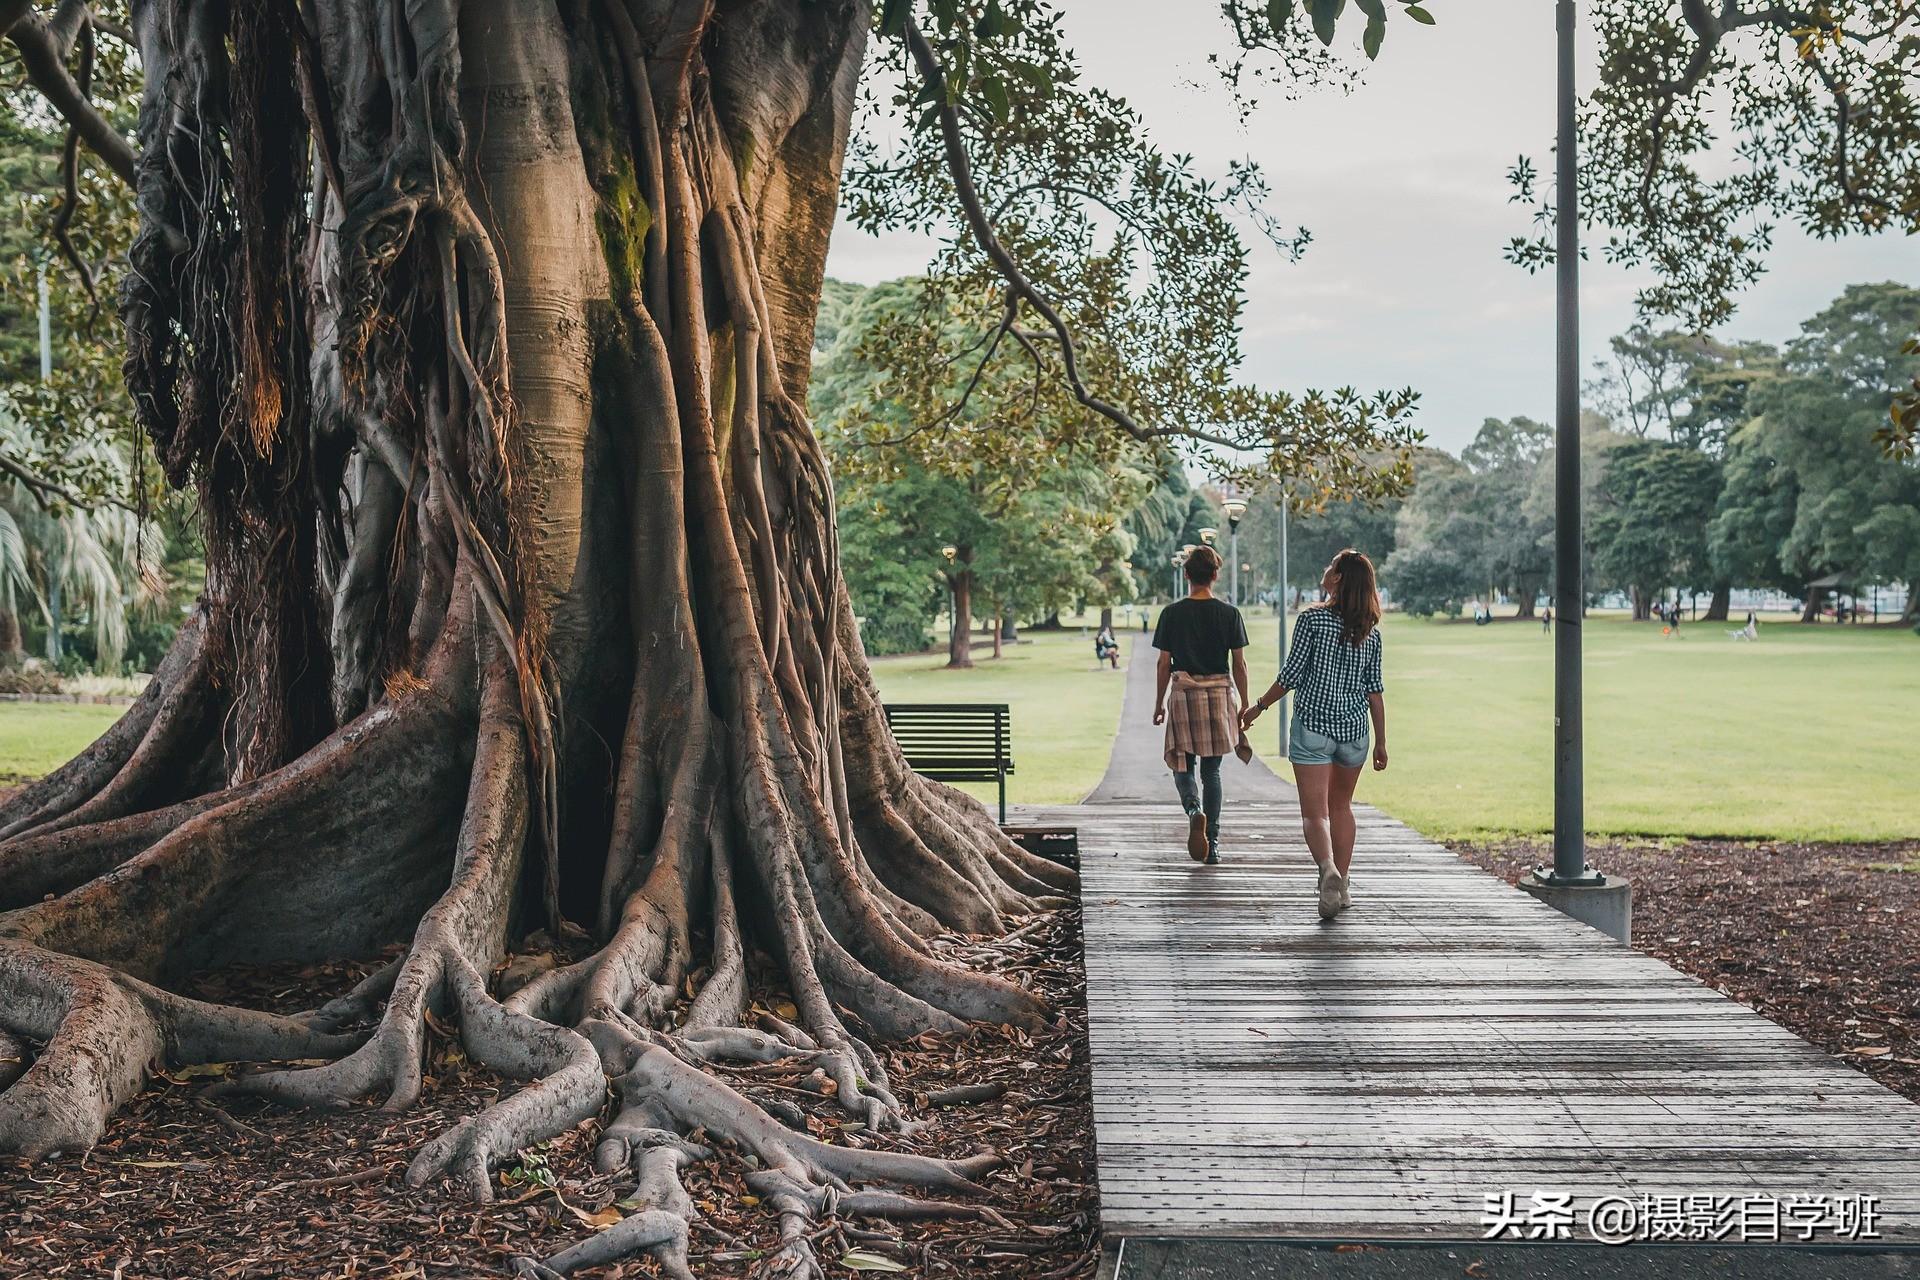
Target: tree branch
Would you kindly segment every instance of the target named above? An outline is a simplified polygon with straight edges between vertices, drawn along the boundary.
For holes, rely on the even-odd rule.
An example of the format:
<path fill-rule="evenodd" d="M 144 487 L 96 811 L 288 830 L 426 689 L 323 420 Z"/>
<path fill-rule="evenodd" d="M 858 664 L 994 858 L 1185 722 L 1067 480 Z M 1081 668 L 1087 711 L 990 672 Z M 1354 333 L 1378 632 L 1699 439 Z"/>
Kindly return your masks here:
<path fill-rule="evenodd" d="M 89 100 L 65 65 L 61 31 L 31 11 L 18 16 L 6 33 L 18 51 L 28 81 L 68 123 L 93 153 L 111 170 L 131 186 L 135 185 L 135 153 L 131 144 Z M 0 10 L 0 23 L 5 21 L 5 13 Z"/>
<path fill-rule="evenodd" d="M 1238 450 L 1244 446 L 1228 438 L 1189 428 L 1154 429 L 1142 426 L 1126 410 L 1090 392 L 1080 373 L 1077 351 L 1070 330 L 1056 308 L 1027 275 L 998 238 L 975 185 L 957 110 L 945 99 L 943 70 L 918 25 L 909 19 L 903 35 L 920 74 L 937 90 L 936 102 L 944 153 L 964 216 L 977 244 L 1010 286 L 1010 294 L 1029 305 L 1044 321 L 1061 350 L 1066 381 L 1075 400 L 1083 407 L 1115 424 L 1134 439 L 1144 442 L 1178 436 Z"/>
<path fill-rule="evenodd" d="M 69 487 L 41 476 L 4 453 L 0 453 L 0 474 L 11 476 L 22 486 L 42 509 L 49 508 L 56 499 L 85 510 L 94 510 L 100 503 L 89 500 Z M 131 511 L 136 509 L 121 500 L 109 498 L 106 503 Z"/>

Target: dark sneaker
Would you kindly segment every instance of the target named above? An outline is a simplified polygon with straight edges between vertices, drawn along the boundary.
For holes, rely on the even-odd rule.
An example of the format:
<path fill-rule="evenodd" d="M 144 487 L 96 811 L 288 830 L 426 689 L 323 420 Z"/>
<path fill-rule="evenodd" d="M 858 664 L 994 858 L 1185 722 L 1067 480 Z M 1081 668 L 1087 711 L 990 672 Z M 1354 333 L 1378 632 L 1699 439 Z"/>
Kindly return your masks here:
<path fill-rule="evenodd" d="M 1209 847 L 1205 862 L 1206 865 L 1219 865 L 1221 861 L 1216 843 Z"/>
<path fill-rule="evenodd" d="M 1189 831 L 1187 846 L 1190 857 L 1197 862 L 1202 862 L 1207 859 L 1209 851 L 1209 843 L 1206 830 L 1206 819 L 1204 813 L 1197 812 L 1189 815 Z"/>

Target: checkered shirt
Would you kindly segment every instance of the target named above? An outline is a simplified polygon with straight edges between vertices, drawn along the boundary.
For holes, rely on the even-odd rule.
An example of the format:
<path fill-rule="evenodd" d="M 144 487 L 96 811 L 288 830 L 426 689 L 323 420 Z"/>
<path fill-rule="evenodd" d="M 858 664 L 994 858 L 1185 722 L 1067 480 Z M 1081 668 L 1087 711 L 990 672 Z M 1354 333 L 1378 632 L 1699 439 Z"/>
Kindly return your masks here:
<path fill-rule="evenodd" d="M 1296 620 L 1287 660 L 1277 682 L 1292 692 L 1295 713 L 1306 728 L 1341 742 L 1354 742 L 1366 736 L 1368 728 L 1368 694 L 1384 692 L 1381 635 L 1377 627 L 1357 646 L 1346 643 L 1340 614 L 1329 606 L 1303 608 Z"/>

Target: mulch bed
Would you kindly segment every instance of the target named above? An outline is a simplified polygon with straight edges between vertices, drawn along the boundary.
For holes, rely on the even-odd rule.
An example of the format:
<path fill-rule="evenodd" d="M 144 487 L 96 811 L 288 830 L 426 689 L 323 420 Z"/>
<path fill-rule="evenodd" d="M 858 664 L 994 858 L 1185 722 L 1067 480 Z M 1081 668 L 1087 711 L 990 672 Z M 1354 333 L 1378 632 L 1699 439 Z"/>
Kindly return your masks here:
<path fill-rule="evenodd" d="M 1598 846 L 1588 855 L 1594 866 L 1629 879 L 1633 889 L 1632 944 L 1707 983 L 1914 1101 L 1920 1101 L 1920 840 L 1876 845 L 1694 840 L 1656 843 L 1617 842 Z M 1551 845 L 1543 840 L 1494 844 L 1453 843 L 1457 855 L 1512 882 L 1552 858 Z"/>
<path fill-rule="evenodd" d="M 158 1078 L 113 1121 L 104 1140 L 83 1159 L 63 1157 L 33 1165 L 0 1158 L 0 1276 L 154 1278 L 282 1277 L 318 1280 L 501 1276 L 515 1255 L 551 1255 L 613 1219 L 632 1179 L 596 1175 L 592 1164 L 598 1121 L 573 1130 L 496 1174 L 496 1203 L 476 1205 L 439 1186 L 410 1190 L 402 1179 L 407 1162 L 430 1138 L 514 1086 L 465 1061 L 455 1041 L 434 1028 L 426 1092 L 415 1107 L 393 1116 L 371 1108 L 327 1114 L 291 1110 L 210 1090 L 229 1069 L 197 1068 Z M 919 1223 L 846 1220 L 821 1224 L 815 1252 L 831 1276 L 903 1271 L 915 1277 L 991 1276 L 1017 1280 L 1081 1280 L 1096 1268 L 1098 1225 L 1079 914 L 1070 909 L 1001 941 L 965 948 L 971 963 L 1020 975 L 1052 999 L 1060 1018 L 1041 1034 L 992 1027 L 888 1047 L 892 1084 L 912 1117 L 928 1123 L 910 1137 L 866 1134 L 810 1077 L 770 1075 L 764 1067 L 727 1071 L 731 1083 L 826 1140 L 955 1157 L 993 1148 L 1007 1163 L 984 1179 L 985 1218 Z M 686 1184 L 701 1213 L 692 1236 L 692 1267 L 702 1278 L 772 1275 L 766 1255 L 777 1245 L 778 1221 L 751 1201 L 735 1158 L 722 1156 L 687 1169 Z M 351 985 L 366 966 L 228 972 L 202 979 L 196 992 L 264 1008 L 293 1008 Z M 649 1259 L 574 1274 L 610 1280 L 660 1275 Z"/>

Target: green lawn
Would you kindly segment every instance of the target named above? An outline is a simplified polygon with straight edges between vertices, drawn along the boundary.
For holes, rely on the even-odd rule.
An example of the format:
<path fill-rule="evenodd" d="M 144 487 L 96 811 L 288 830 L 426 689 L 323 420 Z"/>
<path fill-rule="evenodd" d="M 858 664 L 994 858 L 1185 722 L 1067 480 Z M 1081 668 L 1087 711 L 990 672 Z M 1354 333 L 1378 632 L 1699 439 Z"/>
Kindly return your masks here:
<path fill-rule="evenodd" d="M 85 748 L 125 711 L 124 705 L 32 702 L 0 702 L 0 786 L 47 773 Z"/>
<path fill-rule="evenodd" d="M 1736 644 L 1711 623 L 1689 626 L 1679 642 L 1663 638 L 1658 626 L 1594 616 L 1586 629 L 1587 817 L 1594 833 L 1877 840 L 1920 836 L 1920 806 L 1913 802 L 1911 738 L 1920 717 L 1920 638 L 1894 629 L 1766 624 L 1757 644 Z M 1394 617 L 1384 624 L 1393 767 L 1362 779 L 1360 796 L 1435 837 L 1545 831 L 1551 824 L 1551 644 L 1534 623 L 1505 622 L 1488 627 Z M 1012 704 L 1017 768 L 1008 790 L 1014 803 L 1072 803 L 1083 797 L 1101 778 L 1119 717 L 1125 675 L 1095 666 L 1088 637 L 1075 630 L 1031 634 L 996 663 L 981 649 L 973 671 L 947 672 L 939 655 L 877 659 L 873 671 L 889 701 L 1004 701 Z M 0 781 L 42 774 L 81 749 L 123 710 L 116 706 L 0 702 Z M 1272 617 L 1250 617 L 1255 689 L 1272 675 L 1274 630 Z M 1273 759 L 1277 731 L 1272 713 L 1254 731 L 1255 746 Z M 988 800 L 992 787 L 968 788 Z"/>
<path fill-rule="evenodd" d="M 1119 719 L 1126 674 L 1095 664 L 1090 635 L 1075 629 L 1059 632 L 1029 632 L 997 662 L 986 649 L 976 650 L 974 669 L 946 671 L 944 653 L 875 659 L 871 665 L 882 696 L 888 702 L 1005 702 L 1011 705 L 1015 772 L 1008 780 L 1009 803 L 1054 804 L 1077 802 L 1096 786 L 1104 772 Z M 969 784 L 963 789 L 990 802 L 998 794 L 993 784 Z"/>
<path fill-rule="evenodd" d="M 1920 638 L 1895 628 L 1763 625 L 1758 644 L 1734 643 L 1716 624 L 1690 624 L 1679 641 L 1663 637 L 1659 625 L 1595 616 L 1585 630 L 1587 826 L 1596 833 L 1875 840 L 1920 836 L 1920 806 L 1914 803 L 1911 742 L 1920 714 Z M 1505 622 L 1486 627 L 1390 616 L 1383 626 L 1392 767 L 1361 782 L 1360 796 L 1434 837 L 1551 828 L 1552 644 L 1536 623 Z M 1274 754 L 1277 731 L 1270 716 L 1255 728 L 1256 748 Z"/>

